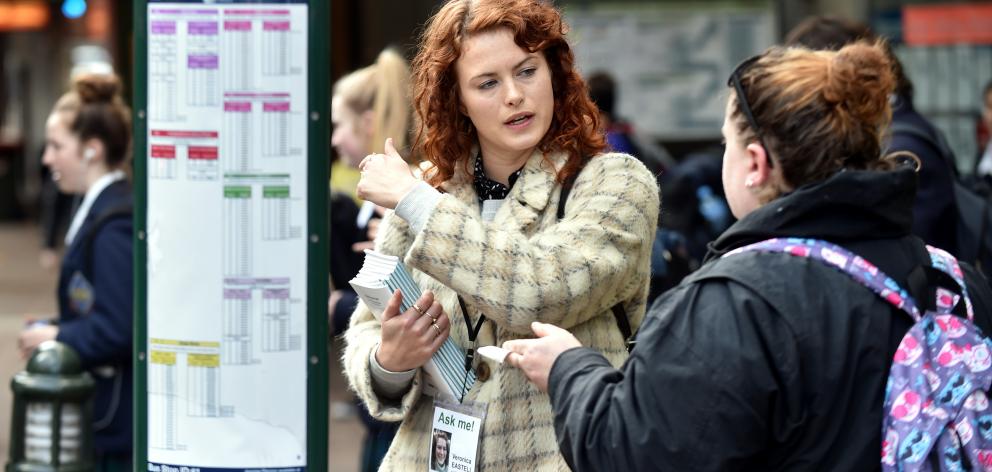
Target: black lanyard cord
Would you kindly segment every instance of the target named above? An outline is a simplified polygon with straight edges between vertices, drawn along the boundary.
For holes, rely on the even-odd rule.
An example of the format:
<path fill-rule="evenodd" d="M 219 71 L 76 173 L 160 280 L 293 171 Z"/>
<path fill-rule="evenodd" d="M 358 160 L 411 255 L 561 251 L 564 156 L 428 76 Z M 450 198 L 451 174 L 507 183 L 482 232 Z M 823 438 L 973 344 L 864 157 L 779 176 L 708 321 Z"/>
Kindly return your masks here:
<path fill-rule="evenodd" d="M 462 296 L 458 296 L 458 301 L 465 323 L 469 341 L 473 347 L 467 349 L 465 357 L 465 376 L 463 381 L 463 385 L 460 402 L 463 401 L 467 384 L 467 380 L 473 364 L 475 350 L 476 340 L 483 324 L 485 320 L 485 316 L 481 314 L 478 321 L 473 328 L 469 314 Z"/>

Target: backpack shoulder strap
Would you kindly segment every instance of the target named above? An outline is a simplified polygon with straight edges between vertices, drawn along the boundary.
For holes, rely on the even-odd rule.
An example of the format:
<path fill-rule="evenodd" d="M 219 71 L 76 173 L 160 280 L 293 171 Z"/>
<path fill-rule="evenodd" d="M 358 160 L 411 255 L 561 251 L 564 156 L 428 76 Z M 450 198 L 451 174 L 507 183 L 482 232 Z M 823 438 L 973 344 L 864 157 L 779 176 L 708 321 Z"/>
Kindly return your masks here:
<path fill-rule="evenodd" d="M 628 353 L 632 350 L 635 344 L 633 337 L 633 331 L 629 319 L 621 302 L 614 305 L 611 309 L 615 317 L 617 326 L 623 337 Z M 560 193 L 556 214 L 559 221 L 564 219 L 565 207 L 568 197 L 576 179 L 577 173 L 570 177 L 563 182 Z"/>
<path fill-rule="evenodd" d="M 79 240 L 81 250 L 83 251 L 84 257 L 83 273 L 89 276 L 92 267 L 93 257 L 92 244 L 102 227 L 113 220 L 124 218 L 130 218 L 132 215 L 132 205 L 131 201 L 112 207 L 97 215 L 89 225 L 87 230 Z"/>
<path fill-rule="evenodd" d="M 802 238 L 773 238 L 767 240 L 741 247 L 727 253 L 722 257 L 728 257 L 747 252 L 757 252 L 780 253 L 816 260 L 847 274 L 860 284 L 870 289 L 890 304 L 908 314 L 916 323 L 922 316 L 917 304 L 912 295 L 870 262 L 837 245 L 821 240 Z"/>
<path fill-rule="evenodd" d="M 964 274 L 956 258 L 944 250 L 928 245 L 927 250 L 930 255 L 932 268 L 944 276 L 944 279 L 950 278 L 951 282 L 937 284 L 939 285 L 936 301 L 938 311 L 949 312 L 957 303 L 953 293 L 949 293 L 951 288 L 956 288 L 960 290 L 960 298 L 963 299 L 966 315 L 969 320 L 974 321 L 974 309 L 969 296 L 967 286 L 964 280 Z M 946 287 L 949 285 L 956 285 L 956 287 Z"/>
<path fill-rule="evenodd" d="M 577 176 L 573 175 L 567 179 L 562 185 L 556 213 L 558 220 L 562 220 L 564 217 L 566 203 Z"/>
<path fill-rule="evenodd" d="M 862 285 L 870 289 L 890 304 L 911 316 L 916 323 L 922 318 L 920 306 L 911 293 L 904 289 L 894 280 L 870 262 L 840 246 L 822 240 L 799 238 L 773 238 L 736 249 L 724 255 L 724 257 L 745 252 L 775 252 L 817 260 L 846 274 Z M 935 300 L 937 312 L 948 313 L 963 300 L 968 319 L 973 321 L 973 309 L 963 277 L 963 273 L 956 259 L 947 252 L 927 245 L 931 263 L 921 271 L 915 270 L 910 273 L 910 283 L 937 290 Z M 957 297 L 951 291 L 948 284 L 960 290 L 961 295 Z M 914 292 L 921 293 L 922 289 L 918 287 Z"/>

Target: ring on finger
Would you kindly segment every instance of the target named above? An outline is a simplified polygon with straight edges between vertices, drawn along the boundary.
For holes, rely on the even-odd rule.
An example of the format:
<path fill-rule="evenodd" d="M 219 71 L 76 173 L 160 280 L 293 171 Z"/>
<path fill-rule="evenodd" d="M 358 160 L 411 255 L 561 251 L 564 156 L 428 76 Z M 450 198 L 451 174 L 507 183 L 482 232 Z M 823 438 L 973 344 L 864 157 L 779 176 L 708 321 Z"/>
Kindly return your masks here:
<path fill-rule="evenodd" d="M 436 330 L 437 334 L 437 335 L 441 335 L 442 331 L 438 324 L 432 322 L 431 326 Z"/>
<path fill-rule="evenodd" d="M 412 307 L 413 308 L 422 316 L 426 313 L 425 312 L 422 308 L 420 308 L 418 304 L 414 303 Z"/>

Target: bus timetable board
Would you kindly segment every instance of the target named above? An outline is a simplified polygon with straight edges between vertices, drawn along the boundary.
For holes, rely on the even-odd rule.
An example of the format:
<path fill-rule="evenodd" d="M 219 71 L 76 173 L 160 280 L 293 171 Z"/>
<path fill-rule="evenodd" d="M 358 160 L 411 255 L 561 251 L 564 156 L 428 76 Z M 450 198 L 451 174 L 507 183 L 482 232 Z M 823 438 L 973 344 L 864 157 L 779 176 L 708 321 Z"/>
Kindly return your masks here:
<path fill-rule="evenodd" d="M 326 323 L 327 61 L 314 60 L 316 51 L 326 53 L 326 19 L 326 6 L 304 1 L 232 2 L 141 0 L 136 10 L 136 142 L 136 359 L 136 471 L 264 471 L 297 472 L 326 469 Z"/>

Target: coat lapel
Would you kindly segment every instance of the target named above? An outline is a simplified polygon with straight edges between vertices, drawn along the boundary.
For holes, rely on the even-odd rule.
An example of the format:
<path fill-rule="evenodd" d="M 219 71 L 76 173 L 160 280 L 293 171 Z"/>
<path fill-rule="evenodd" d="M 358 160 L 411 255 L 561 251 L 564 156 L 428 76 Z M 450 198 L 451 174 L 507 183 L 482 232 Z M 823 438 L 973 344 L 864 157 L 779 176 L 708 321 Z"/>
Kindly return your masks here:
<path fill-rule="evenodd" d="M 517 227 L 523 233 L 530 234 L 532 227 L 548 206 L 552 192 L 557 185 L 555 178 L 556 170 L 564 165 L 565 157 L 562 153 L 551 156 L 554 168 L 545 162 L 542 151 L 535 150 L 523 169 L 506 200 L 494 218 L 493 224 L 501 228 Z M 441 188 L 474 210 L 472 214 L 481 215 L 481 210 L 471 174 L 458 169 L 450 180 L 442 184 Z"/>
<path fill-rule="evenodd" d="M 542 151 L 535 150 L 509 194 L 506 201 L 495 217 L 494 224 L 503 228 L 515 226 L 524 234 L 530 234 L 536 221 L 545 212 L 556 184 L 555 177 L 557 168 L 564 163 L 563 155 L 553 155 L 551 159 L 554 164 L 554 168 L 545 162 Z"/>

